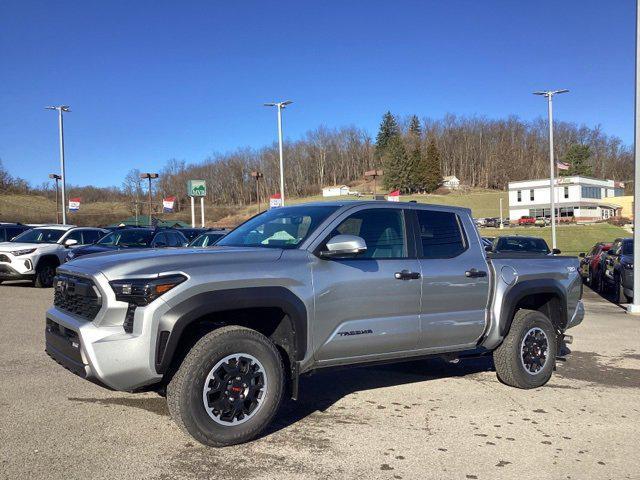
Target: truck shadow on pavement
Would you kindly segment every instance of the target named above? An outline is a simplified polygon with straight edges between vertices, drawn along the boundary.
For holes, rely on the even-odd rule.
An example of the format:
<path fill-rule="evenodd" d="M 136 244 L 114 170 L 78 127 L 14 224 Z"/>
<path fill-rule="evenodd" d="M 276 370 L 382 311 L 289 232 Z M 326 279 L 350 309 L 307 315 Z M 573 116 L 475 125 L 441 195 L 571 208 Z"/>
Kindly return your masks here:
<path fill-rule="evenodd" d="M 286 399 L 271 425 L 264 431 L 261 437 L 270 435 L 294 424 L 317 412 L 324 412 L 344 397 L 362 391 L 413 384 L 419 389 L 419 383 L 442 378 L 461 377 L 487 371 L 494 371 L 493 358 L 489 356 L 463 360 L 456 364 L 437 358 L 374 366 L 350 367 L 322 371 L 309 376 L 303 376 L 300 380 L 300 392 L 298 401 Z M 378 405 L 379 410 L 387 407 Z"/>

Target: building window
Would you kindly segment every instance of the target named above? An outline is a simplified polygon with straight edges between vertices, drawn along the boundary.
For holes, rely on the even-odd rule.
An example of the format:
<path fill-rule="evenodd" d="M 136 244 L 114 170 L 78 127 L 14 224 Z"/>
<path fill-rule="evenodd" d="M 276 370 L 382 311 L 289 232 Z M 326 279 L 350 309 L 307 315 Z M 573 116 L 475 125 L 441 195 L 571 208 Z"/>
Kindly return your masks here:
<path fill-rule="evenodd" d="M 518 190 L 517 193 L 517 202 L 521 202 L 522 200 L 522 194 L 521 190 Z"/>
<path fill-rule="evenodd" d="M 532 189 L 531 188 L 529 192 L 530 196 L 530 201 L 534 201 L 534 190 Z"/>
<path fill-rule="evenodd" d="M 622 188 L 615 188 L 614 191 L 614 196 L 618 197 L 619 196 L 623 196 L 624 194 L 624 189 Z"/>
<path fill-rule="evenodd" d="M 583 186 L 582 189 L 582 196 L 583 198 L 587 198 L 600 199 L 601 197 L 601 188 L 597 187 L 587 187 Z"/>
<path fill-rule="evenodd" d="M 569 198 L 569 187 L 565 186 L 564 189 L 564 198 L 567 199 Z"/>

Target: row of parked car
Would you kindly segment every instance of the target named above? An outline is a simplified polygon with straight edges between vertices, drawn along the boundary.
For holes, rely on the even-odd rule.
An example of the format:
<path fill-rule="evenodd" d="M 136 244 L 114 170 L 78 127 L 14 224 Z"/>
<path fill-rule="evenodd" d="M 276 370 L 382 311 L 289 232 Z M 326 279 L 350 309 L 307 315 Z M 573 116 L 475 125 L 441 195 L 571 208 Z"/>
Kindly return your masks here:
<path fill-rule="evenodd" d="M 602 294 L 611 295 L 613 301 L 617 303 L 629 302 L 633 301 L 633 277 L 634 247 L 632 238 L 618 238 L 611 242 L 600 242 L 595 244 L 588 253 L 580 253 L 581 263 L 581 274 L 585 282 L 594 290 Z"/>
<path fill-rule="evenodd" d="M 56 269 L 60 264 L 83 255 L 132 248 L 197 247 L 211 247 L 226 234 L 227 230 L 215 229 L 124 226 L 112 228 L 84 227 L 69 225 L 25 225 L 17 223 L 0 223 L 0 283 L 6 280 L 32 280 L 35 287 L 52 287 Z"/>

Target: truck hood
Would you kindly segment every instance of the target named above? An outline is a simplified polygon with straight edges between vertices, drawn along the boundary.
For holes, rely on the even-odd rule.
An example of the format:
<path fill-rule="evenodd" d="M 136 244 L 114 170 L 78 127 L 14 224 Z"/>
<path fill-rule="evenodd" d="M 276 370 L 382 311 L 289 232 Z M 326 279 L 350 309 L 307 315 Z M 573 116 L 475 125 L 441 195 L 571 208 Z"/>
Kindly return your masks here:
<path fill-rule="evenodd" d="M 8 252 L 12 251 L 36 248 L 40 249 L 49 247 L 49 248 L 53 247 L 54 249 L 59 246 L 59 244 L 37 243 L 32 243 L 10 242 L 0 242 L 0 252 Z"/>
<path fill-rule="evenodd" d="M 75 270 L 85 274 L 103 273 L 109 280 L 121 278 L 131 278 L 137 276 L 148 277 L 167 272 L 183 271 L 187 273 L 192 269 L 198 269 L 215 265 L 220 266 L 226 264 L 232 266 L 241 263 L 269 263 L 277 261 L 282 254 L 282 249 L 260 248 L 226 247 L 214 247 L 210 248 L 163 248 L 157 249 L 123 250 L 93 254 L 74 259 L 58 269 L 72 273 Z"/>

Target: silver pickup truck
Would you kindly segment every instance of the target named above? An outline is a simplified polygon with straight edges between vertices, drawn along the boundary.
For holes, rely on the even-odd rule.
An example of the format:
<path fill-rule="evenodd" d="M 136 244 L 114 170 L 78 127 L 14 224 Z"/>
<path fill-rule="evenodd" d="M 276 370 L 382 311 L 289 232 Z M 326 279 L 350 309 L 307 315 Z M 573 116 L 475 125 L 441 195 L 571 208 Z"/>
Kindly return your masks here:
<path fill-rule="evenodd" d="M 46 351 L 58 363 L 84 378 L 111 389 L 127 391 L 154 390 L 167 396 L 170 413 L 180 427 L 204 445 L 221 446 L 248 441 L 260 433 L 274 417 L 285 393 L 297 399 L 299 376 L 321 368 L 438 356 L 453 359 L 492 354 L 497 375 L 503 383 L 520 388 L 537 388 L 549 381 L 566 330 L 583 319 L 582 286 L 576 257 L 490 255 L 485 251 L 468 209 L 416 204 L 366 201 L 307 204 L 270 210 L 248 220 L 210 249 L 154 249 L 89 255 L 60 266 L 55 279 L 54 305 L 46 314 Z"/>

